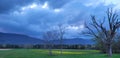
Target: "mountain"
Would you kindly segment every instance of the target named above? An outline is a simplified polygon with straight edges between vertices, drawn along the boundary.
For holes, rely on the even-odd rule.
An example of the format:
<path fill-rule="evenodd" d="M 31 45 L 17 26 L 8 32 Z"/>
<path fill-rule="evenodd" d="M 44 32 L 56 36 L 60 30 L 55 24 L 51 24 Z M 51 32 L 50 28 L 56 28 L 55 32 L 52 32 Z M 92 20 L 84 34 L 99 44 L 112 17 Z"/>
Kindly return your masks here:
<path fill-rule="evenodd" d="M 91 45 L 95 43 L 90 39 L 86 39 L 78 38 L 73 38 L 71 39 L 63 39 L 63 44 L 73 45 L 78 44 L 86 45 L 89 44 Z M 56 40 L 55 42 L 56 44 L 60 44 L 60 41 Z"/>
<path fill-rule="evenodd" d="M 1 33 L 0 31 L 0 44 L 44 44 L 44 41 L 41 39 L 34 38 L 29 36 L 20 34 L 8 33 Z M 84 45 L 89 44 L 93 44 L 94 42 L 92 40 L 88 39 L 77 38 L 73 38 L 71 39 L 63 39 L 63 44 L 73 45 L 76 44 L 80 44 Z M 60 44 L 60 41 L 59 40 L 55 40 L 54 43 L 56 44 Z"/>
<path fill-rule="evenodd" d="M 36 38 L 35 38 L 24 35 L 20 34 L 6 33 L 1 33 L 0 31 L 0 44 L 42 44 L 43 42 L 44 41 Z"/>

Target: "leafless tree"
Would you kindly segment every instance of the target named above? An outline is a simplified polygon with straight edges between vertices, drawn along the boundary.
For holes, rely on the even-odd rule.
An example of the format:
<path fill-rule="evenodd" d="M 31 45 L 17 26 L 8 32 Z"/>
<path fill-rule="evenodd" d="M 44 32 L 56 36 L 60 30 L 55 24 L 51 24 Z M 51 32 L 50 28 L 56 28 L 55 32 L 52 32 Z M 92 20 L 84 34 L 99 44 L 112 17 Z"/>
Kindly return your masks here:
<path fill-rule="evenodd" d="M 52 51 L 52 47 L 54 44 L 54 39 L 55 41 L 58 37 L 58 32 L 57 34 L 55 30 L 51 30 L 49 31 L 48 31 L 43 34 L 43 38 L 45 42 L 46 46 L 49 50 L 49 55 L 53 55 Z"/>
<path fill-rule="evenodd" d="M 62 55 L 63 43 L 64 36 L 65 32 L 65 27 L 61 24 L 58 25 L 58 30 L 60 43 L 60 54 Z"/>
<path fill-rule="evenodd" d="M 108 15 L 104 17 L 101 21 L 102 22 L 98 21 L 97 22 L 96 16 L 92 15 L 91 17 L 91 21 L 88 25 L 87 23 L 85 24 L 88 31 L 87 32 L 83 32 L 94 37 L 98 40 L 101 40 L 102 42 L 102 44 L 103 42 L 106 47 L 106 49 L 108 56 L 112 56 L 112 47 L 113 41 L 116 39 L 114 38 L 116 34 L 120 27 L 120 21 L 118 17 L 118 14 L 114 11 L 112 10 L 114 9 L 109 9 L 106 11 L 106 15 Z"/>

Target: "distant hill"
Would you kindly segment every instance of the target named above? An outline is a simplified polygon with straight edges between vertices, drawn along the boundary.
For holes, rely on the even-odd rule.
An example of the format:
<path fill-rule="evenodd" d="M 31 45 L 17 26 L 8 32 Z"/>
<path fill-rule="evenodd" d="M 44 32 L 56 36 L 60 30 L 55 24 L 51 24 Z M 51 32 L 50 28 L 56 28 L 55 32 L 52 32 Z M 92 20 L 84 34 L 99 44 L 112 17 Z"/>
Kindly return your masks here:
<path fill-rule="evenodd" d="M 36 38 L 35 38 L 24 35 L 19 34 L 7 33 L 1 33 L 0 31 L 0 44 L 42 44 L 43 42 L 44 41 Z"/>
<path fill-rule="evenodd" d="M 44 44 L 44 41 L 41 39 L 34 38 L 29 36 L 20 34 L 6 33 L 1 33 L 0 31 L 0 44 Z M 94 42 L 92 40 L 88 39 L 74 38 L 70 39 L 63 39 L 63 44 L 70 44 L 68 45 L 80 44 L 84 45 L 89 44 L 93 44 Z M 59 40 L 55 40 L 54 43 L 56 44 L 60 44 L 60 41 Z"/>
<path fill-rule="evenodd" d="M 90 39 L 86 39 L 78 38 L 73 38 L 71 39 L 63 39 L 63 44 L 73 45 L 76 44 L 80 44 L 85 45 L 90 44 L 91 45 L 95 43 Z M 56 40 L 55 42 L 56 44 L 60 44 L 60 41 Z"/>

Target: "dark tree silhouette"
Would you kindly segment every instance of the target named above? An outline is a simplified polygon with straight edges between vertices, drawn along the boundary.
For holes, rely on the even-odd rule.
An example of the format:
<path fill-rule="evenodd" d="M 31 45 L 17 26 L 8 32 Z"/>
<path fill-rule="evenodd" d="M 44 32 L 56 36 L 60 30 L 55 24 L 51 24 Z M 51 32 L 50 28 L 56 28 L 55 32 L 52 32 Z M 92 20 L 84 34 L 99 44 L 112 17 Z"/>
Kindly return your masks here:
<path fill-rule="evenodd" d="M 52 30 L 45 32 L 43 35 L 44 41 L 46 45 L 46 46 L 49 50 L 49 55 L 53 55 L 52 50 L 52 48 L 54 44 L 54 40 L 58 39 L 58 32 L 57 34 L 56 30 Z"/>
<path fill-rule="evenodd" d="M 58 38 L 60 41 L 60 54 L 62 55 L 63 43 L 63 41 L 64 37 L 63 39 L 65 32 L 65 27 L 61 24 L 59 24 L 58 27 L 59 38 Z"/>
<path fill-rule="evenodd" d="M 108 56 L 112 56 L 112 46 L 114 40 L 115 40 L 114 36 L 115 38 L 116 34 L 120 27 L 120 21 L 118 17 L 118 14 L 114 11 L 112 10 L 114 9 L 108 9 L 106 13 L 107 17 L 104 17 L 102 21 L 101 19 L 102 22 L 98 21 L 97 20 L 95 16 L 93 14 L 91 17 L 91 21 L 88 25 L 86 22 L 86 27 L 88 31 L 86 32 L 85 33 L 94 37 L 95 37 L 95 39 L 103 41 L 100 43 L 103 44 L 106 46 L 106 49 Z"/>

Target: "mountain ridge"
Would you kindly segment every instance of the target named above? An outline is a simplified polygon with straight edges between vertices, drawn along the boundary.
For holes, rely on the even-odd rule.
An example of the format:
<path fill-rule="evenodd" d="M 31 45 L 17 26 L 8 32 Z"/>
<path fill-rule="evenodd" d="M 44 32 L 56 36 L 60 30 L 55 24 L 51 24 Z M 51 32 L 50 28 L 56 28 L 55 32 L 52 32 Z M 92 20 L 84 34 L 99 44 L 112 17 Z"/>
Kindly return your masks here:
<path fill-rule="evenodd" d="M 8 33 L 4 33 L 0 32 L 0 44 L 44 44 L 44 40 L 32 37 L 26 35 L 20 34 Z M 80 44 L 84 45 L 91 44 L 89 45 L 93 44 L 93 41 L 89 39 L 75 38 L 71 38 L 73 39 L 63 39 L 63 44 L 71 45 Z M 55 44 L 60 44 L 60 41 L 59 40 L 55 40 L 54 43 Z"/>

